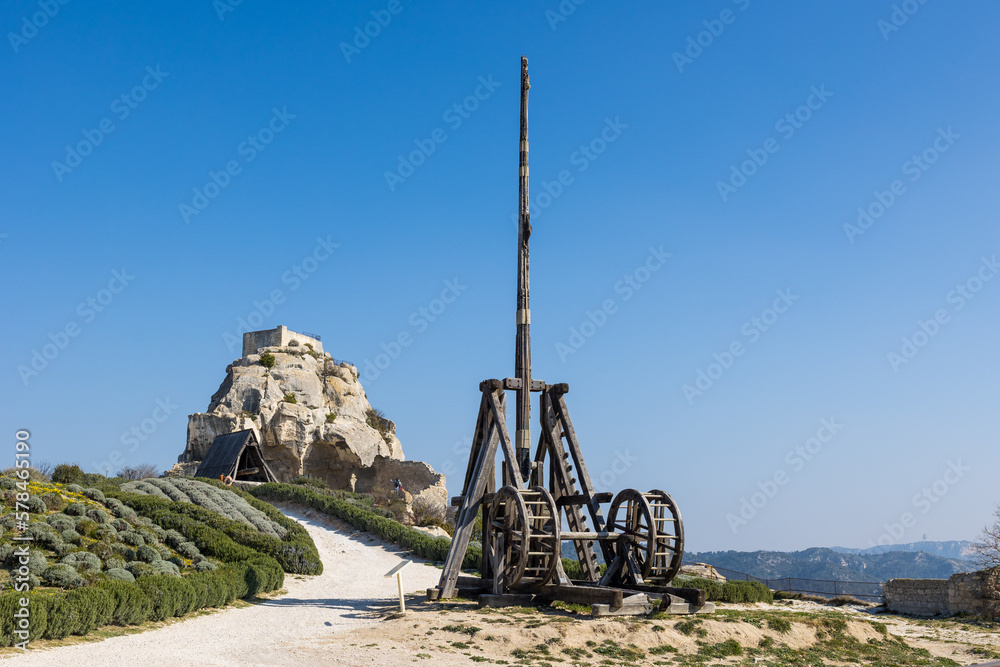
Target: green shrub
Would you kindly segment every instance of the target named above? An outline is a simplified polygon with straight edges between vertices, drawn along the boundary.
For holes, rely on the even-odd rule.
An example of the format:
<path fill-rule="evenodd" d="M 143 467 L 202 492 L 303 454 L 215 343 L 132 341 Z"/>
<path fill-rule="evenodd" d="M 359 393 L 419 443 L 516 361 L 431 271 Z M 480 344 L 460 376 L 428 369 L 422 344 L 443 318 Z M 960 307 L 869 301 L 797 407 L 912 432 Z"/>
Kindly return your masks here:
<path fill-rule="evenodd" d="M 17 483 L 15 479 L 8 477 L 0 477 L 0 490 L 15 490 L 17 487 Z"/>
<path fill-rule="evenodd" d="M 115 605 L 112 615 L 112 622 L 118 626 L 137 625 L 147 620 L 150 614 L 152 605 L 149 599 L 138 585 L 133 582 L 121 581 L 114 579 L 106 579 L 94 585 L 105 590 L 113 596 Z"/>
<path fill-rule="evenodd" d="M 112 525 L 108 524 L 106 525 L 100 525 L 94 532 L 94 538 L 106 542 L 114 543 L 118 541 L 118 532 Z"/>
<path fill-rule="evenodd" d="M 33 548 L 29 550 L 28 567 L 30 574 L 40 575 L 48 568 L 49 564 L 44 554 L 39 550 Z"/>
<path fill-rule="evenodd" d="M 89 551 L 103 561 L 107 561 L 107 560 L 115 557 L 116 552 L 112 546 L 105 542 L 98 541 L 92 543 L 87 546 L 88 551 Z"/>
<path fill-rule="evenodd" d="M 74 528 L 62 531 L 61 536 L 63 540 L 67 543 L 71 544 L 78 545 L 82 543 L 82 537 Z"/>
<path fill-rule="evenodd" d="M 86 504 L 79 502 L 69 504 L 64 510 L 64 514 L 71 516 L 81 516 L 85 515 L 87 508 Z"/>
<path fill-rule="evenodd" d="M 93 587 L 89 587 L 70 591 L 65 594 L 66 600 L 76 612 L 78 622 L 78 626 L 72 634 L 81 635 L 87 634 L 95 628 L 109 624 L 111 621 L 115 606 L 114 596 L 106 590 Z"/>
<path fill-rule="evenodd" d="M 259 364 L 265 367 L 269 369 L 273 367 L 275 363 L 275 359 L 274 355 L 269 352 L 265 352 L 259 356 Z"/>
<path fill-rule="evenodd" d="M 83 481 L 84 475 L 83 471 L 78 465 L 72 464 L 58 464 L 55 468 L 51 476 L 51 481 L 55 483 L 64 484 L 78 484 Z"/>
<path fill-rule="evenodd" d="M 303 475 L 294 479 L 289 483 L 297 485 L 308 486 L 321 489 L 327 489 L 328 485 L 326 481 L 319 478 L 315 478 Z"/>
<path fill-rule="evenodd" d="M 750 581 L 731 581 L 723 583 L 717 581 L 699 578 L 694 578 L 683 582 L 686 587 L 705 589 L 708 600 L 732 603 L 753 603 L 760 602 L 773 603 L 774 597 L 773 592 L 760 582 Z"/>
<path fill-rule="evenodd" d="M 83 585 L 85 582 L 79 575 L 76 569 L 69 564 L 59 563 L 47 567 L 41 574 L 41 580 L 50 585 L 65 588 Z"/>
<path fill-rule="evenodd" d="M 77 551 L 67 555 L 61 559 L 61 563 L 70 565 L 79 571 L 100 571 L 102 567 L 102 561 L 97 555 L 89 551 Z"/>
<path fill-rule="evenodd" d="M 131 546 L 140 547 L 146 544 L 142 535 L 138 532 L 134 530 L 128 530 L 119 534 L 120 539 L 123 543 Z"/>
<path fill-rule="evenodd" d="M 105 574 L 111 579 L 123 581 L 134 582 L 135 578 L 129 571 L 123 568 L 115 567 L 106 570 Z"/>
<path fill-rule="evenodd" d="M 171 529 L 166 531 L 163 540 L 167 545 L 175 549 L 185 542 L 184 536 L 176 530 Z"/>
<path fill-rule="evenodd" d="M 64 507 L 65 503 L 60 495 L 56 493 L 50 492 L 42 495 L 41 497 L 46 506 L 48 511 L 59 511 Z"/>
<path fill-rule="evenodd" d="M 338 417 L 337 413 L 331 412 L 330 412 L 326 414 L 326 423 L 334 423 Z"/>
<path fill-rule="evenodd" d="M 43 638 L 47 629 L 47 618 L 48 604 L 46 600 L 48 596 L 36 593 L 27 593 L 10 591 L 0 594 L 0 646 L 12 646 L 17 643 L 25 640 L 20 637 L 14 635 L 14 631 L 19 629 L 29 633 L 27 641 L 34 641 Z M 29 617 L 26 624 L 28 628 L 18 628 L 18 619 L 13 615 L 21 610 L 20 599 L 24 597 L 29 600 L 28 609 Z"/>
<path fill-rule="evenodd" d="M 113 555 L 103 560 L 106 571 L 113 569 L 124 569 L 127 563 L 128 562 L 116 555 Z"/>
<path fill-rule="evenodd" d="M 164 560 L 160 560 L 152 563 L 152 569 L 154 574 L 162 575 L 177 576 L 177 577 L 181 576 L 178 565 L 172 562 Z"/>
<path fill-rule="evenodd" d="M 106 503 L 106 498 L 104 493 L 100 489 L 96 488 L 87 488 L 83 490 L 83 495 L 93 500 L 102 504 Z"/>
<path fill-rule="evenodd" d="M 86 517 L 78 517 L 76 521 L 76 531 L 81 535 L 86 536 L 92 533 L 98 527 L 97 523 Z"/>
<path fill-rule="evenodd" d="M 155 621 L 162 620 L 175 616 L 183 615 L 192 609 L 196 598 L 195 590 L 184 579 L 161 575 L 150 575 L 139 580 L 137 584 L 150 600 L 151 608 L 149 619 Z"/>
<path fill-rule="evenodd" d="M 67 484 L 67 491 L 75 493 L 82 493 L 83 489 L 79 484 L 75 483 Z"/>
<path fill-rule="evenodd" d="M 186 558 L 192 559 L 201 554 L 200 553 L 196 545 L 190 542 L 183 542 L 176 547 L 176 551 Z"/>
<path fill-rule="evenodd" d="M 44 514 L 48 509 L 44 501 L 37 496 L 30 494 L 25 504 L 27 507 L 29 512 L 35 514 Z"/>
<path fill-rule="evenodd" d="M 195 564 L 195 569 L 199 572 L 205 572 L 217 569 L 217 565 L 208 560 L 204 560 Z"/>
<path fill-rule="evenodd" d="M 138 560 L 148 563 L 153 563 L 161 560 L 161 555 L 157 550 L 149 546 L 144 545 L 138 547 L 136 550 L 136 556 Z"/>
<path fill-rule="evenodd" d="M 86 516 L 97 524 L 109 524 L 111 520 L 107 512 L 98 508 L 91 508 L 86 512 Z"/>
<path fill-rule="evenodd" d="M 294 393 L 286 393 L 283 398 L 283 402 L 293 404 L 297 404 L 297 399 Z"/>
<path fill-rule="evenodd" d="M 61 514 L 53 514 L 46 517 L 46 522 L 55 529 L 60 532 L 67 530 L 74 530 L 75 524 L 72 519 L 65 515 L 60 513 Z"/>
<path fill-rule="evenodd" d="M 125 568 L 137 579 L 152 574 L 153 571 L 151 565 L 147 563 L 139 561 L 131 561 Z"/>

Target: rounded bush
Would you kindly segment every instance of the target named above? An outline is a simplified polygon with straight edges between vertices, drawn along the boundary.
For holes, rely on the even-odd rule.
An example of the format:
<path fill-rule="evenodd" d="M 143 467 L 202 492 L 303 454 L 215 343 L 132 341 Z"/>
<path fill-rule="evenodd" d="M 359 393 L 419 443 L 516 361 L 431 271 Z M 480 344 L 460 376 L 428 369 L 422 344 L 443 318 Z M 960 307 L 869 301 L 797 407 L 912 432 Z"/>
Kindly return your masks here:
<path fill-rule="evenodd" d="M 156 534 L 151 530 L 145 527 L 135 529 L 143 538 L 145 544 L 153 546 L 158 544 L 159 540 Z"/>
<path fill-rule="evenodd" d="M 12 556 L 13 552 L 13 546 L 9 543 L 0 544 L 0 563 L 6 563 L 8 559 Z"/>
<path fill-rule="evenodd" d="M 0 520 L 0 527 L 1 527 L 7 530 L 14 530 L 16 522 L 15 518 L 13 514 L 5 514 Z"/>
<path fill-rule="evenodd" d="M 107 512 L 98 508 L 91 508 L 86 512 L 86 516 L 98 524 L 110 524 L 111 519 Z"/>
<path fill-rule="evenodd" d="M 147 563 L 139 561 L 131 561 L 125 568 L 137 579 L 152 573 L 152 567 Z"/>
<path fill-rule="evenodd" d="M 47 639 L 62 639 L 74 632 L 80 627 L 80 618 L 75 608 L 69 603 L 64 595 L 48 595 L 43 598 L 47 606 L 48 623 L 43 637 Z"/>
<path fill-rule="evenodd" d="M 86 514 L 87 507 L 84 503 L 76 502 L 68 505 L 64 510 L 64 514 L 71 516 L 82 516 Z"/>
<path fill-rule="evenodd" d="M 126 567 L 127 561 L 126 561 L 118 556 L 113 555 L 108 558 L 104 560 L 106 570 L 117 569 L 123 569 Z"/>
<path fill-rule="evenodd" d="M 129 530 L 124 532 L 120 533 L 120 537 L 123 543 L 131 546 L 140 547 L 144 545 L 145 541 L 142 535 L 136 531 L 132 530 Z"/>
<path fill-rule="evenodd" d="M 124 545 L 114 545 L 113 548 L 118 555 L 127 563 L 136 560 L 135 550 Z"/>
<path fill-rule="evenodd" d="M 153 563 L 161 560 L 161 556 L 159 552 L 152 547 L 144 545 L 137 548 L 136 551 L 136 555 L 138 560 L 148 563 Z"/>
<path fill-rule="evenodd" d="M 62 558 L 60 562 L 72 566 L 78 570 L 83 572 L 92 571 L 99 571 L 102 567 L 102 561 L 97 555 L 89 551 L 76 551 Z"/>
<path fill-rule="evenodd" d="M 154 547 L 160 555 L 161 559 L 166 560 L 170 559 L 173 555 L 170 549 L 163 545 L 158 545 Z"/>
<path fill-rule="evenodd" d="M 121 518 L 115 518 L 111 524 L 117 531 L 122 532 L 132 529 L 132 526 L 125 520 Z"/>
<path fill-rule="evenodd" d="M 153 573 L 163 575 L 175 576 L 179 577 L 180 575 L 179 567 L 175 564 L 171 562 L 163 560 L 161 560 L 152 564 Z"/>
<path fill-rule="evenodd" d="M 174 529 L 170 529 L 166 531 L 162 541 L 172 548 L 177 549 L 179 545 L 185 542 L 185 538 L 181 533 Z"/>
<path fill-rule="evenodd" d="M 76 531 L 81 535 L 88 535 L 97 528 L 98 524 L 86 517 L 79 517 L 76 523 Z"/>
<path fill-rule="evenodd" d="M 48 511 L 59 511 L 64 507 L 65 503 L 60 495 L 56 493 L 50 492 L 45 494 L 41 497 L 46 506 Z"/>
<path fill-rule="evenodd" d="M 116 552 L 112 546 L 105 542 L 98 541 L 92 543 L 87 546 L 87 550 L 103 561 L 115 557 Z"/>
<path fill-rule="evenodd" d="M 185 562 L 179 556 L 173 556 L 163 560 L 166 562 L 171 562 L 179 568 L 185 568 Z"/>
<path fill-rule="evenodd" d="M 208 560 L 203 560 L 195 564 L 195 569 L 199 572 L 205 572 L 209 571 L 216 570 L 218 566 L 214 563 Z"/>
<path fill-rule="evenodd" d="M 67 601 L 75 610 L 78 616 L 78 626 L 73 634 L 80 635 L 86 635 L 95 628 L 109 624 L 114 610 L 115 604 L 114 596 L 108 591 L 93 587 L 69 591 L 65 595 Z"/>
<path fill-rule="evenodd" d="M 32 574 L 40 575 L 48 568 L 49 564 L 45 556 L 40 550 L 34 549 L 30 549 L 29 554 L 29 561 L 28 565 L 29 573 Z"/>
<path fill-rule="evenodd" d="M 111 525 L 100 525 L 94 532 L 95 539 L 111 543 L 118 541 L 118 531 Z"/>
<path fill-rule="evenodd" d="M 83 495 L 84 495 L 92 500 L 99 502 L 103 504 L 106 502 L 106 498 L 103 492 L 96 488 L 87 488 L 83 490 Z"/>
<path fill-rule="evenodd" d="M 80 485 L 75 483 L 71 483 L 66 486 L 67 490 L 74 493 L 82 493 L 83 489 Z M 57 480 L 52 480 L 55 481 Z"/>
<path fill-rule="evenodd" d="M 166 535 L 166 530 L 157 524 L 153 523 L 152 525 L 148 526 L 148 529 L 152 531 L 157 538 L 158 541 L 162 541 Z"/>
<path fill-rule="evenodd" d="M 200 555 L 200 551 L 198 550 L 197 546 L 190 542 L 183 542 L 176 546 L 176 551 L 186 558 L 193 559 L 199 555 Z"/>
<path fill-rule="evenodd" d="M 27 502 L 25 503 L 30 513 L 37 514 L 45 513 L 48 509 L 44 501 L 36 495 L 29 495 Z"/>
<path fill-rule="evenodd" d="M 84 584 L 83 580 L 79 575 L 77 571 L 71 564 L 63 563 L 57 563 L 46 568 L 41 574 L 41 579 L 48 584 L 62 588 L 67 588 Z"/>
<path fill-rule="evenodd" d="M 82 543 L 82 539 L 81 534 L 77 533 L 75 529 L 68 529 L 61 532 L 61 537 L 66 543 L 78 545 Z"/>
<path fill-rule="evenodd" d="M 105 573 L 108 578 L 116 580 L 134 582 L 135 578 L 129 571 L 123 568 L 114 567 L 106 570 Z"/>
<path fill-rule="evenodd" d="M 84 474 L 80 466 L 73 464 L 60 464 L 56 466 L 51 475 L 52 483 L 69 484 L 75 487 L 79 482 L 83 480 Z"/>
<path fill-rule="evenodd" d="M 0 477 L 0 489 L 5 490 L 13 490 L 17 488 L 15 479 L 8 477 Z"/>
<path fill-rule="evenodd" d="M 59 513 L 51 515 L 46 518 L 46 522 L 58 531 L 73 530 L 75 526 L 74 522 L 71 518 L 64 514 Z"/>

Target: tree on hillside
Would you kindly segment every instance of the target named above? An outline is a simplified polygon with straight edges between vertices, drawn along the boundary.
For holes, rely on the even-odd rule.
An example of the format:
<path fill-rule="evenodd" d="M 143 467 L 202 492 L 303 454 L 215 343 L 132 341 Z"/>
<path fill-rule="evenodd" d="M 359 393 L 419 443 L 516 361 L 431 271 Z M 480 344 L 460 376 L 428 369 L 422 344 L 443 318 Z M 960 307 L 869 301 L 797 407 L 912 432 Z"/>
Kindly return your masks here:
<path fill-rule="evenodd" d="M 1000 566 L 1000 504 L 994 510 L 995 522 L 990 526 L 985 527 L 978 541 L 973 544 L 972 548 L 976 560 L 985 567 L 996 567 Z"/>
<path fill-rule="evenodd" d="M 117 476 L 127 480 L 135 481 L 158 476 L 156 466 L 152 464 L 141 464 L 133 467 L 127 466 L 122 468 Z"/>

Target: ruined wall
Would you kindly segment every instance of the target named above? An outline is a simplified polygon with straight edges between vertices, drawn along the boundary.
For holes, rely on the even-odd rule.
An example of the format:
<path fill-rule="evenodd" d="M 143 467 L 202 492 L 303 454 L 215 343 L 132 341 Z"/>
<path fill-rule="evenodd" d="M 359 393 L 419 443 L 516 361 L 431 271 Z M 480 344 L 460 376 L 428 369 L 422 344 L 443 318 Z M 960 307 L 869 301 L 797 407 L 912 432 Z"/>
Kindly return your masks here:
<path fill-rule="evenodd" d="M 884 584 L 884 594 L 887 608 L 891 611 L 919 616 L 952 615 L 961 612 L 992 617 L 1000 616 L 1000 568 L 978 572 L 954 574 L 948 579 L 893 579 Z"/>
<path fill-rule="evenodd" d="M 243 333 L 243 358 L 256 353 L 259 349 L 270 347 L 286 347 L 292 340 L 297 341 L 299 345 L 303 346 L 307 343 L 311 344 L 315 352 L 323 354 L 323 346 L 320 341 L 312 337 L 292 331 L 283 325 L 274 329 L 249 332 Z"/>

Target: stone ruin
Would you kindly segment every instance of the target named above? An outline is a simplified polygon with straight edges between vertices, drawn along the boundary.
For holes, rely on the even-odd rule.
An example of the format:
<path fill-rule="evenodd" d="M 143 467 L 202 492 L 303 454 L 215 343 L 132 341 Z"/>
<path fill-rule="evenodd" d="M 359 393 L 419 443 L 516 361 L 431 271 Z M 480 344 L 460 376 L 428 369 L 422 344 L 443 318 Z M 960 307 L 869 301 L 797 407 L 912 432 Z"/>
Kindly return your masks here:
<path fill-rule="evenodd" d="M 397 477 L 414 502 L 427 502 L 444 511 L 448 501 L 444 475 L 435 472 L 428 463 L 405 460 L 401 444 L 395 433 L 395 424 L 372 409 L 360 381 L 357 368 L 346 362 L 338 362 L 323 350 L 318 337 L 300 334 L 283 327 L 271 330 L 244 333 L 243 356 L 227 366 L 225 379 L 212 397 L 206 412 L 189 415 L 186 446 L 172 472 L 176 474 L 193 474 L 217 435 L 248 429 L 254 430 L 266 461 L 280 481 L 286 482 L 303 475 L 324 480 L 333 489 L 389 494 Z M 272 354 L 274 362 L 270 369 L 260 362 L 263 354 Z"/>

